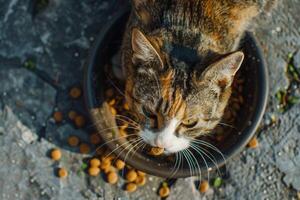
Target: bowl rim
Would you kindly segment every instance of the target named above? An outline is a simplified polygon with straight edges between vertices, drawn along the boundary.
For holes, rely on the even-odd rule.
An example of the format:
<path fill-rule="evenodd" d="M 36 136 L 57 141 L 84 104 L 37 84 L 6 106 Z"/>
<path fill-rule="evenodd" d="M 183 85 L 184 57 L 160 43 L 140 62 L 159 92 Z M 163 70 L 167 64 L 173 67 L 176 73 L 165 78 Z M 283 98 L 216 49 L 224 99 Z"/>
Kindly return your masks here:
<path fill-rule="evenodd" d="M 208 167 L 213 169 L 225 165 L 227 161 L 238 155 L 242 150 L 248 143 L 255 133 L 258 128 L 259 124 L 263 117 L 267 105 L 269 93 L 269 76 L 267 66 L 260 47 L 256 39 L 252 33 L 248 32 L 245 34 L 249 35 L 252 40 L 253 44 L 253 49 L 256 53 L 260 62 L 260 67 L 258 67 L 257 72 L 258 78 L 260 81 L 257 97 L 257 104 L 253 111 L 253 115 L 251 125 L 247 126 L 243 131 L 241 135 L 233 147 L 221 152 L 224 154 L 225 160 L 221 159 L 216 159 L 217 166 L 212 165 Z M 97 57 L 98 49 L 103 40 L 113 24 L 123 16 L 130 11 L 129 7 L 125 7 L 120 11 L 108 22 L 103 26 L 92 47 L 89 52 L 87 60 L 84 67 L 83 89 L 85 104 L 89 112 L 91 120 L 95 123 L 93 114 L 92 109 L 97 108 L 97 104 L 92 86 L 93 82 L 93 69 L 95 65 L 95 61 Z M 166 170 L 156 168 L 152 168 L 142 163 L 135 162 L 130 159 L 127 162 L 132 166 L 138 169 L 146 172 L 153 175 L 163 177 L 170 177 L 166 174 Z M 177 178 L 187 177 L 191 176 L 189 171 L 178 170 L 172 177 Z M 115 147 L 115 146 L 108 144 L 108 147 L 111 149 Z M 122 158 L 124 155 L 123 151 L 120 157 Z"/>

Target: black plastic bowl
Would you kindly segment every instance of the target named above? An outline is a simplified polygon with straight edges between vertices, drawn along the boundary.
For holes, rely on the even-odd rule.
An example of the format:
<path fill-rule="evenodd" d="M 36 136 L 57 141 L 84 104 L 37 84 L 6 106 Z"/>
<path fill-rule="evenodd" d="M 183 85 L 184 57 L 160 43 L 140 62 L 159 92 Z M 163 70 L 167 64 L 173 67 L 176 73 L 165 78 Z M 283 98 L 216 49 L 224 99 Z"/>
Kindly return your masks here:
<path fill-rule="evenodd" d="M 185 161 L 174 174 L 174 168 L 175 162 L 169 161 L 165 159 L 152 159 L 139 152 L 128 155 L 128 149 L 119 147 L 125 141 L 121 140 L 116 140 L 112 142 L 108 142 L 115 138 L 118 132 L 117 129 L 104 130 L 106 128 L 115 125 L 115 121 L 109 111 L 109 107 L 104 100 L 104 89 L 106 76 L 104 71 L 104 67 L 109 57 L 116 53 L 120 47 L 122 37 L 129 15 L 129 9 L 122 11 L 109 22 L 101 31 L 96 41 L 94 48 L 91 49 L 91 53 L 85 69 L 84 80 L 84 91 L 86 103 L 92 120 L 104 141 L 107 142 L 107 146 L 122 159 L 127 158 L 126 162 L 130 165 L 149 174 L 164 177 L 172 177 L 176 178 L 194 175 L 200 175 L 198 170 L 191 174 L 187 163 Z M 224 165 L 226 161 L 239 153 L 246 145 L 253 136 L 263 116 L 266 105 L 268 94 L 268 73 L 260 50 L 255 39 L 251 33 L 246 33 L 240 44 L 240 48 L 245 54 L 245 59 L 240 71 L 245 80 L 243 96 L 245 100 L 243 105 L 238 114 L 238 121 L 237 130 L 232 130 L 230 137 L 226 137 L 222 143 L 222 145 L 218 147 L 223 154 L 225 159 L 216 151 L 209 149 L 211 154 L 215 157 L 215 163 L 207 158 L 207 166 L 199 155 L 194 155 L 198 162 L 203 176 L 208 170 L 214 169 L 216 165 L 220 166 Z"/>

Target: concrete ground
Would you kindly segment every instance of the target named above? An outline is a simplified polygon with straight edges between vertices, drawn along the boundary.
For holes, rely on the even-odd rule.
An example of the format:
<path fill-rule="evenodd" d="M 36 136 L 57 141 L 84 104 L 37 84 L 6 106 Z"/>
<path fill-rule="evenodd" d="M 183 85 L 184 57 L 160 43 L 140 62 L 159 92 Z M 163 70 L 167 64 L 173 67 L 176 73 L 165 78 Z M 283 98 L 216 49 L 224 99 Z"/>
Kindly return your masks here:
<path fill-rule="evenodd" d="M 102 177 L 89 177 L 83 170 L 83 162 L 89 155 L 80 154 L 76 148 L 71 148 L 66 145 L 66 139 L 69 134 L 78 135 L 82 141 L 87 141 L 88 136 L 86 131 L 75 128 L 66 116 L 68 111 L 75 108 L 79 113 L 86 115 L 81 99 L 76 101 L 69 98 L 68 91 L 74 85 L 81 86 L 83 67 L 90 48 L 104 24 L 125 5 L 127 1 L 107 0 L 64 1 L 60 0 L 0 0 L 0 138 L 0 158 L 1 162 L 0 175 L 0 199 L 6 200 L 11 199 L 65 199 L 158 199 L 157 190 L 163 179 L 149 176 L 146 186 L 139 188 L 135 193 L 127 194 L 122 188 L 124 181 L 120 181 L 117 185 L 112 186 L 106 183 Z M 288 81 L 284 73 L 287 63 L 287 55 L 291 52 L 295 52 L 294 61 L 296 68 L 300 68 L 300 4 L 300 0 L 286 0 L 281 2 L 271 15 L 266 14 L 259 17 L 256 21 L 256 25 L 251 28 L 261 45 L 269 68 L 270 82 L 270 96 L 267 110 L 262 123 L 263 129 L 258 132 L 259 147 L 255 149 L 246 149 L 238 156 L 226 163 L 228 171 L 221 186 L 217 188 L 211 188 L 206 194 L 201 194 L 196 190 L 193 179 L 179 179 L 171 187 L 170 199 L 295 199 L 300 198 L 300 105 L 296 104 L 282 115 L 278 110 L 275 95 L 278 90 L 286 88 Z M 55 163 L 47 156 L 50 150 L 55 147 L 60 147 L 63 155 L 61 161 Z M 56 110 L 63 111 L 65 120 L 59 124 L 55 124 L 51 114 Z M 65 179 L 60 179 L 55 176 L 55 170 L 59 167 L 65 167 L 69 172 L 69 176 Z M 270 122 L 276 117 L 276 123 Z M 300 93 L 297 87 L 295 93 Z"/>

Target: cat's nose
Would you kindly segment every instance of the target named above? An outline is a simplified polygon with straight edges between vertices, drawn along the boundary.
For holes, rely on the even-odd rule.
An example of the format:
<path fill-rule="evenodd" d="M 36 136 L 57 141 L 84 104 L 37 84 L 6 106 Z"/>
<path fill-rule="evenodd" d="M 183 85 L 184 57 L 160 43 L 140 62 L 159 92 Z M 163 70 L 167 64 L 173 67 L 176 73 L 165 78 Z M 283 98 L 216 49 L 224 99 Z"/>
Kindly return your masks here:
<path fill-rule="evenodd" d="M 159 147 L 160 148 L 169 148 L 170 146 L 171 145 L 167 143 L 162 141 L 160 138 L 156 138 L 155 141 L 155 146 Z"/>

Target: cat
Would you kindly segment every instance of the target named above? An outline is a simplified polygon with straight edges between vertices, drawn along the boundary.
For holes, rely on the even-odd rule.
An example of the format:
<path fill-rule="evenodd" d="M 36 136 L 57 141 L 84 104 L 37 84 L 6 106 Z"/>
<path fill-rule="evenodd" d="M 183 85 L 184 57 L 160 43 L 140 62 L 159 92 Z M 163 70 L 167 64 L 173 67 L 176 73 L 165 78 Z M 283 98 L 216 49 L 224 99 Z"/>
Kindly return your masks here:
<path fill-rule="evenodd" d="M 237 50 L 241 38 L 251 20 L 261 12 L 270 10 L 275 4 L 275 0 L 132 0 L 132 9 L 124 36 L 121 51 L 122 66 L 125 72 L 126 78 L 125 96 L 130 109 L 141 128 L 140 135 L 146 143 L 157 147 L 164 148 L 167 154 L 174 153 L 188 148 L 192 138 L 210 133 L 218 124 L 221 120 L 232 91 L 231 86 L 235 75 L 243 62 L 244 56 L 243 52 Z"/>

